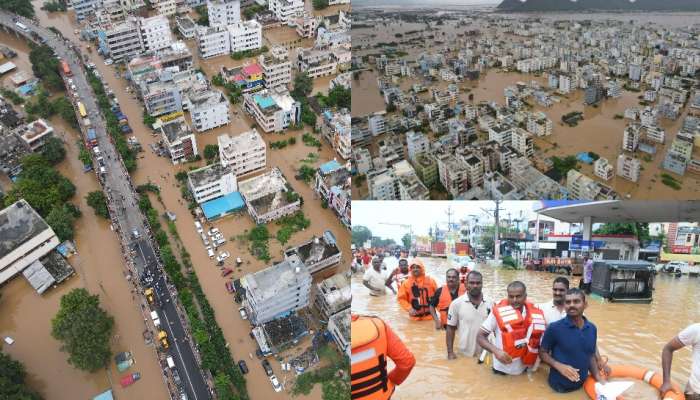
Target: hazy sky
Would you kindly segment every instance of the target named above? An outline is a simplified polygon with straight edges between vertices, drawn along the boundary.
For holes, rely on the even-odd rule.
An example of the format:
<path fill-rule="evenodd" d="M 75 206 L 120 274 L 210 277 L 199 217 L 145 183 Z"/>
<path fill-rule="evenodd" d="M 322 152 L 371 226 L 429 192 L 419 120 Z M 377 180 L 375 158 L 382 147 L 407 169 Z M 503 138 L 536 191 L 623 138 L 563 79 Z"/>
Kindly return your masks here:
<path fill-rule="evenodd" d="M 398 242 L 407 231 L 404 227 L 380 224 L 383 223 L 412 224 L 413 233 L 417 235 L 427 235 L 429 227 L 434 226 L 436 221 L 443 230 L 447 225 L 447 216 L 446 212 L 449 206 L 453 212 L 451 221 L 457 221 L 461 219 L 468 219 L 470 214 L 478 216 L 480 222 L 493 224 L 493 215 L 488 216 L 485 210 L 493 210 L 495 203 L 491 201 L 354 201 L 352 205 L 352 225 L 362 225 L 367 227 L 372 231 L 373 235 L 385 238 L 391 238 Z M 540 201 L 508 201 L 501 204 L 500 219 L 507 219 L 509 211 L 512 219 L 520 218 L 522 210 L 522 217 L 525 221 L 537 218 L 534 210 L 541 208 Z M 555 228 L 556 232 L 568 232 L 569 223 L 558 222 Z M 526 228 L 524 221 L 521 225 L 521 229 Z M 546 216 L 540 219 L 553 220 Z"/>

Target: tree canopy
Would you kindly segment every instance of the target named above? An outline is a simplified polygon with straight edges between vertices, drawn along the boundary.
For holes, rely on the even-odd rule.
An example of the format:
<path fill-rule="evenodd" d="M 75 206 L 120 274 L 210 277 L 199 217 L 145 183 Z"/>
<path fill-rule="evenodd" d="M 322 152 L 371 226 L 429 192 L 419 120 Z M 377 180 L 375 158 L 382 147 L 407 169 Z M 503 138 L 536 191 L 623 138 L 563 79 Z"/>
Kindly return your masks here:
<path fill-rule="evenodd" d="M 649 227 L 649 223 L 604 223 L 594 231 L 595 234 L 628 235 L 635 235 L 640 242 L 647 242 L 650 238 Z"/>
<path fill-rule="evenodd" d="M 0 2 L 0 8 L 25 17 L 30 18 L 34 17 L 35 13 L 34 7 L 30 0 L 4 0 Z"/>
<path fill-rule="evenodd" d="M 68 362 L 77 368 L 91 372 L 95 371 L 106 366 L 111 356 L 110 340 L 114 326 L 114 319 L 99 306 L 99 299 L 97 295 L 91 295 L 84 287 L 73 290 L 61 298 L 60 309 L 52 321 L 52 337 L 62 342 L 61 350 L 69 353 Z"/>
<path fill-rule="evenodd" d="M 41 396 L 36 393 L 26 386 L 25 380 L 26 374 L 24 367 L 20 362 L 13 359 L 10 356 L 0 352 L 0 398 L 8 400 L 41 400 Z"/>
<path fill-rule="evenodd" d="M 371 240 L 372 236 L 372 232 L 368 228 L 364 226 L 359 225 L 352 227 L 351 239 L 353 244 L 357 247 L 362 247 L 367 240 Z"/>
<path fill-rule="evenodd" d="M 312 93 L 313 87 L 313 81 L 308 74 L 304 72 L 296 75 L 293 83 L 294 87 L 291 93 L 292 97 L 299 101 L 306 98 Z"/>

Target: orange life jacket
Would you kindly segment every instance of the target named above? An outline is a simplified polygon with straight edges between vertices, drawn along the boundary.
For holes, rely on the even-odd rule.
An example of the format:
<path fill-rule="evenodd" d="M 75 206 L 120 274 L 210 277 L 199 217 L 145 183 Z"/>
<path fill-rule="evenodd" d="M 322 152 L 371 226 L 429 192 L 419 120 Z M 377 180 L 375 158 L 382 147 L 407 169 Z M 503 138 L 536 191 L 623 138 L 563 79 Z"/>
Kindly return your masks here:
<path fill-rule="evenodd" d="M 447 324 L 447 316 L 448 310 L 450 305 L 453 300 L 448 287 L 445 285 L 441 288 L 441 292 L 437 307 L 439 312 L 441 323 L 443 326 Z M 459 283 L 458 288 L 458 296 L 464 295 L 465 290 L 465 286 Z"/>
<path fill-rule="evenodd" d="M 419 318 L 429 316 L 431 315 L 430 310 L 430 303 L 431 295 L 428 287 L 420 287 L 414 282 L 409 291 L 409 300 L 413 307 L 417 311 L 415 317 Z"/>
<path fill-rule="evenodd" d="M 400 269 L 399 269 L 395 271 L 394 278 L 395 279 L 397 283 L 397 287 L 400 287 L 403 283 L 405 281 L 410 277 L 410 270 L 405 274 L 400 271 Z"/>
<path fill-rule="evenodd" d="M 527 302 L 525 304 L 527 314 L 524 318 L 521 312 L 509 305 L 505 298 L 493 308 L 494 315 L 496 319 L 501 333 L 503 350 L 513 358 L 520 358 L 524 365 L 533 366 L 538 356 L 540 340 L 546 328 L 546 324 L 543 312 L 531 303 Z"/>
<path fill-rule="evenodd" d="M 387 341 L 385 324 L 380 319 L 372 317 L 360 317 L 351 322 L 351 399 L 374 400 L 383 400 L 390 399 L 394 390 L 394 384 L 388 379 L 387 364 Z"/>

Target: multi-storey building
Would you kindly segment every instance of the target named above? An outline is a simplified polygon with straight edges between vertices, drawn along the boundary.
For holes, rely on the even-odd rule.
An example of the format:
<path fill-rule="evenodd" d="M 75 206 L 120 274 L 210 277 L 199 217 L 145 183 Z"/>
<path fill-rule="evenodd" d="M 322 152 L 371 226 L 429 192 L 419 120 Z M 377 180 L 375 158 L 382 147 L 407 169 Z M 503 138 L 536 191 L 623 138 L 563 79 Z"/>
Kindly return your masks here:
<path fill-rule="evenodd" d="M 619 154 L 617 162 L 617 175 L 633 182 L 637 182 L 639 180 L 641 163 L 640 163 L 639 159 L 622 154 Z"/>
<path fill-rule="evenodd" d="M 176 17 L 176 25 L 180 34 L 181 34 L 184 39 L 191 39 L 195 38 L 197 25 L 196 25 L 191 17 L 187 15 L 183 16 Z"/>
<path fill-rule="evenodd" d="M 297 50 L 297 67 L 300 72 L 306 72 L 312 79 L 336 73 L 337 69 L 337 61 L 331 51 L 318 49 L 300 49 Z"/>
<path fill-rule="evenodd" d="M 239 182 L 239 191 L 243 198 L 247 207 L 248 212 L 256 224 L 261 224 L 268 223 L 274 220 L 294 213 L 300 209 L 301 205 L 301 199 L 293 190 L 283 175 L 279 168 L 274 168 L 270 171 Z"/>
<path fill-rule="evenodd" d="M 304 12 L 304 0 L 268 0 L 268 6 L 269 10 L 273 12 L 278 20 L 284 24 L 291 24 L 293 17 L 299 14 Z"/>
<path fill-rule="evenodd" d="M 188 172 L 188 186 L 195 200 L 199 204 L 224 196 L 237 191 L 237 178 L 231 166 L 224 166 L 218 162 L 210 165 Z"/>
<path fill-rule="evenodd" d="M 640 126 L 636 124 L 629 124 L 625 129 L 623 135 L 623 143 L 622 148 L 627 151 L 634 152 L 638 148 L 640 136 Z"/>
<path fill-rule="evenodd" d="M 596 181 L 574 169 L 571 169 L 567 174 L 567 189 L 569 192 L 569 197 L 574 199 L 589 200 L 612 200 L 617 198 L 617 193 L 613 191 L 610 187 Z"/>
<path fill-rule="evenodd" d="M 614 169 L 612 165 L 608 161 L 606 158 L 601 157 L 594 162 L 594 174 L 602 179 L 608 181 L 614 177 Z"/>
<path fill-rule="evenodd" d="M 166 17 L 172 16 L 177 13 L 177 0 L 155 0 L 150 3 L 157 11 L 158 15 Z"/>
<path fill-rule="evenodd" d="M 422 132 L 418 131 L 418 132 L 411 130 L 406 133 L 406 138 L 408 150 L 408 157 L 411 162 L 415 162 L 418 155 L 428 152 L 430 149 L 430 143 L 427 137 Z"/>
<path fill-rule="evenodd" d="M 228 26 L 228 29 L 230 37 L 230 51 L 233 53 L 262 48 L 262 27 L 256 20 L 250 20 L 248 21 L 242 21 Z"/>
<path fill-rule="evenodd" d="M 513 131 L 512 138 L 512 142 L 511 147 L 519 154 L 528 158 L 531 158 L 534 154 L 534 145 L 531 133 L 521 128 L 517 128 Z"/>
<path fill-rule="evenodd" d="M 196 40 L 200 56 L 205 59 L 228 54 L 230 53 L 230 37 L 229 32 L 226 26 L 211 26 L 209 27 L 198 27 L 196 30 Z"/>
<path fill-rule="evenodd" d="M 489 135 L 489 140 L 497 142 L 500 146 L 510 145 L 512 142 L 512 135 L 514 130 L 511 126 L 499 124 L 497 124 L 488 129 Z"/>
<path fill-rule="evenodd" d="M 236 24 L 241 21 L 240 10 L 240 0 L 207 0 L 207 9 L 210 26 L 226 26 Z"/>
<path fill-rule="evenodd" d="M 266 165 L 266 144 L 256 129 L 231 137 L 227 133 L 218 137 L 219 154 L 221 166 L 230 168 L 235 175 L 239 176 L 264 169 Z"/>
<path fill-rule="evenodd" d="M 187 98 L 187 107 L 190 113 L 194 129 L 199 132 L 206 131 L 230 123 L 229 106 L 229 102 L 221 91 L 214 89 L 204 89 L 206 90 L 192 91 Z"/>
<path fill-rule="evenodd" d="M 293 22 L 296 26 L 296 31 L 299 36 L 303 38 L 312 38 L 316 36 L 316 30 L 318 27 L 318 20 L 312 13 L 305 12 L 292 18 Z"/>
<path fill-rule="evenodd" d="M 151 52 L 169 48 L 172 44 L 172 36 L 170 26 L 167 18 L 163 15 L 159 15 L 148 18 L 142 18 L 140 21 L 140 30 L 144 51 Z"/>
<path fill-rule="evenodd" d="M 168 153 L 173 164 L 177 164 L 194 158 L 198 152 L 196 138 L 194 134 L 185 120 L 184 115 L 177 118 L 163 123 L 160 128 L 161 136 L 164 146 Z"/>
<path fill-rule="evenodd" d="M 108 54 L 111 59 L 118 61 L 138 56 L 143 51 L 143 47 L 138 20 L 133 17 L 123 22 L 115 24 L 110 24 L 103 27 L 98 32 L 98 39 L 100 48 L 104 54 Z"/>
<path fill-rule="evenodd" d="M 260 127 L 265 132 L 279 132 L 290 126 L 299 123 L 301 116 L 301 107 L 299 103 L 293 99 L 285 89 L 280 87 L 276 89 L 267 89 L 254 94 L 244 94 L 244 107 L 246 111 L 253 116 Z"/>
<path fill-rule="evenodd" d="M 291 83 L 292 79 L 291 69 L 292 69 L 291 63 L 289 59 L 288 52 L 284 47 L 278 46 L 274 46 L 268 54 L 260 55 L 258 59 L 261 68 L 262 66 L 264 83 L 265 87 L 269 89 L 274 89 L 280 87 L 287 87 L 287 85 Z"/>
<path fill-rule="evenodd" d="M 468 177 L 469 179 L 468 169 L 464 162 L 459 158 L 452 154 L 439 154 L 437 158 L 438 169 L 440 181 L 445 189 L 455 198 L 468 190 Z"/>

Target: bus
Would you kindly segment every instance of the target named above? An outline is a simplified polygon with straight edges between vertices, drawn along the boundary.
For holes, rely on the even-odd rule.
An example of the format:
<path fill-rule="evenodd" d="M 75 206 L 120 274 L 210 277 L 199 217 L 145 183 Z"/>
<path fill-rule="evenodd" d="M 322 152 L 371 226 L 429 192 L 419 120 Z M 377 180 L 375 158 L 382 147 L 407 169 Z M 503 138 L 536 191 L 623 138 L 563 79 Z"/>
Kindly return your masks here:
<path fill-rule="evenodd" d="M 17 28 L 24 32 L 29 32 L 29 28 L 24 24 L 20 22 L 16 22 L 15 25 L 16 23 Z"/>
<path fill-rule="evenodd" d="M 85 106 L 80 102 L 77 102 L 80 115 L 83 118 L 85 118 L 87 115 Z"/>

